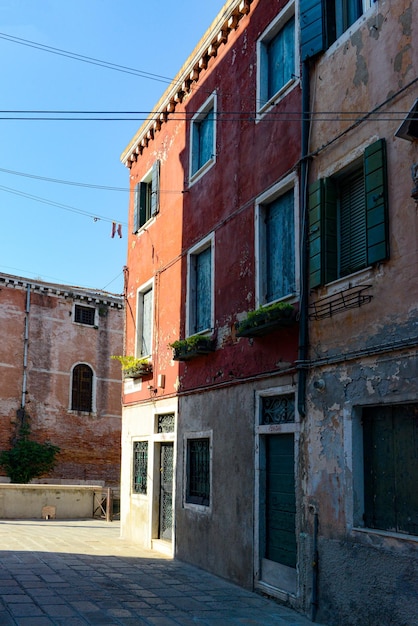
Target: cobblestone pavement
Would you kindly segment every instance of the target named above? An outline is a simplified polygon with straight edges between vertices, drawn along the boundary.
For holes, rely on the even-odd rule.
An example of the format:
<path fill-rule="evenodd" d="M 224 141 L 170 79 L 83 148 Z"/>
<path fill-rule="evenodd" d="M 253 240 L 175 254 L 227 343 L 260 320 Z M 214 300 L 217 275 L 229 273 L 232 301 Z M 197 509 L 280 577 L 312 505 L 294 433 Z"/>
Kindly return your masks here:
<path fill-rule="evenodd" d="M 0 626 L 45 626 L 58 625 L 73 626 L 94 625 L 177 626 L 199 626 L 248 625 L 309 626 L 311 622 L 289 609 L 259 595 L 249 592 L 201 570 L 119 539 L 119 524 L 96 520 L 79 521 L 37 520 L 0 521 Z"/>

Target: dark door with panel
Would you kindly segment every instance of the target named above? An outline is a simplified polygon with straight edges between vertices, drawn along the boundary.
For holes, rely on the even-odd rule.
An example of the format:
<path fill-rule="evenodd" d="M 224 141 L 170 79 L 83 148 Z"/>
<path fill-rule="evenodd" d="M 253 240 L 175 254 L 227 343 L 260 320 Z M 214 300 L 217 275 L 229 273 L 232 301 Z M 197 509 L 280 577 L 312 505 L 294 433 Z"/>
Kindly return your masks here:
<path fill-rule="evenodd" d="M 294 434 L 281 434 L 266 436 L 266 518 L 265 522 L 266 532 L 266 541 L 265 558 L 292 568 L 296 567 L 296 543 L 295 524 L 296 504 L 295 500 L 294 443 Z"/>

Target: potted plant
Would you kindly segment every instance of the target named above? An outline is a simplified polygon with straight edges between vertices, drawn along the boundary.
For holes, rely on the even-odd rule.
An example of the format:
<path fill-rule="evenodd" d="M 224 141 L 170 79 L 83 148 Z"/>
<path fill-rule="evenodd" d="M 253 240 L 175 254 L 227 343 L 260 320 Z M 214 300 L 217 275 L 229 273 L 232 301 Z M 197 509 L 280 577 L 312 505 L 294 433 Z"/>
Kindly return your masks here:
<path fill-rule="evenodd" d="M 187 361 L 199 355 L 204 355 L 214 351 L 215 349 L 215 339 L 212 337 L 201 335 L 193 335 L 182 340 L 177 340 L 169 345 L 173 350 L 173 360 L 182 361 Z"/>
<path fill-rule="evenodd" d="M 125 378 L 135 378 L 144 376 L 148 376 L 152 374 L 153 370 L 151 361 L 147 358 L 138 358 L 133 356 L 127 355 L 119 356 L 115 355 L 110 358 L 115 359 L 121 363 L 123 376 Z"/>
<path fill-rule="evenodd" d="M 292 325 L 295 321 L 295 309 L 292 304 L 285 302 L 278 302 L 267 306 L 262 306 L 255 310 L 248 313 L 246 318 L 236 324 L 237 333 L 236 334 L 237 337 L 255 337 L 264 335 L 278 328 Z"/>

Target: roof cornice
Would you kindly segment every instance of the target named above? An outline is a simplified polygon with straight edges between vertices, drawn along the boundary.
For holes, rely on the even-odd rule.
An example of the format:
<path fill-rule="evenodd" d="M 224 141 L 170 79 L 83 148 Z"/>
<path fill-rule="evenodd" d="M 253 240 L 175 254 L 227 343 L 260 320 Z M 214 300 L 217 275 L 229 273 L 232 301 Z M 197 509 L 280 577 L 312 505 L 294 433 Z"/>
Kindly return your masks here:
<path fill-rule="evenodd" d="M 155 106 L 155 110 L 147 118 L 120 157 L 122 163 L 130 168 L 161 127 L 167 120 L 170 114 L 174 113 L 177 105 L 187 96 L 198 82 L 201 72 L 206 69 L 210 59 L 217 56 L 219 47 L 227 41 L 230 33 L 236 29 L 241 19 L 249 13 L 253 0 L 228 0 L 203 37 Z"/>

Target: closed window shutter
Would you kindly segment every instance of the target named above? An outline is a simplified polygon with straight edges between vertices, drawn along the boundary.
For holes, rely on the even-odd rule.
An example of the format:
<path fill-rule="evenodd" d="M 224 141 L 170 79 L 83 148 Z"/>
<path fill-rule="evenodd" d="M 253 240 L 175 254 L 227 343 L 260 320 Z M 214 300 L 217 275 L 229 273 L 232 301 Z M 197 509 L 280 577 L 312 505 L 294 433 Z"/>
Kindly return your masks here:
<path fill-rule="evenodd" d="M 301 45 L 301 56 L 302 60 L 312 57 L 326 49 L 325 11 L 325 0 L 300 0 Z"/>
<path fill-rule="evenodd" d="M 364 185 L 364 178 L 362 169 L 343 181 L 340 187 L 340 243 L 339 276 L 345 276 L 365 267 L 367 263 L 366 238 L 366 223 L 365 208 Z"/>
<path fill-rule="evenodd" d="M 147 220 L 147 213 L 148 191 L 148 183 L 142 182 L 138 185 L 140 185 L 139 194 L 140 202 L 139 213 L 140 227 L 144 225 Z"/>
<path fill-rule="evenodd" d="M 313 288 L 336 279 L 338 274 L 337 259 L 338 242 L 337 223 L 337 200 L 335 183 L 330 179 L 321 179 L 310 185 L 308 202 L 309 210 L 309 286 Z"/>
<path fill-rule="evenodd" d="M 314 288 L 323 283 L 322 239 L 323 221 L 323 210 L 324 180 L 320 179 L 310 185 L 309 190 L 308 206 L 309 218 L 309 287 Z"/>
<path fill-rule="evenodd" d="M 142 294 L 142 326 L 141 349 L 141 356 L 149 356 L 152 352 L 152 309 L 153 293 L 152 288 L 146 292 Z"/>
<path fill-rule="evenodd" d="M 212 159 L 214 150 L 213 148 L 214 114 L 213 110 L 211 110 L 204 119 L 201 120 L 199 128 L 199 168 Z"/>
<path fill-rule="evenodd" d="M 86 412 L 92 412 L 92 407 L 93 377 L 93 372 L 89 366 L 84 364 L 80 364 L 73 369 L 72 384 L 72 410 L 76 410 Z"/>
<path fill-rule="evenodd" d="M 159 205 L 160 183 L 160 161 L 158 160 L 153 164 L 152 173 L 152 181 L 151 186 L 152 184 L 151 197 L 151 215 L 154 216 L 159 210 Z"/>
<path fill-rule="evenodd" d="M 272 98 L 292 77 L 295 71 L 294 40 L 295 21 L 293 17 L 287 23 L 275 36 L 267 45 L 268 83 L 267 95 L 268 99 Z"/>
<path fill-rule="evenodd" d="M 196 256 L 196 315 L 194 332 L 200 332 L 209 329 L 211 325 L 212 291 L 212 274 L 211 249 L 210 247 L 205 250 Z"/>
<path fill-rule="evenodd" d="M 266 257 L 265 261 L 266 269 L 266 290 L 265 299 L 267 303 L 295 292 L 295 258 L 294 235 L 294 193 L 293 188 L 269 205 L 266 209 Z"/>
<path fill-rule="evenodd" d="M 134 210 L 133 229 L 133 233 L 136 233 L 140 228 L 140 193 L 139 188 L 140 190 L 140 186 L 138 183 L 135 187 L 134 196 Z"/>
<path fill-rule="evenodd" d="M 386 141 L 382 138 L 367 148 L 364 154 L 364 169 L 366 204 L 367 253 L 367 263 L 370 265 L 385 260 L 389 258 L 388 206 L 387 190 Z"/>

